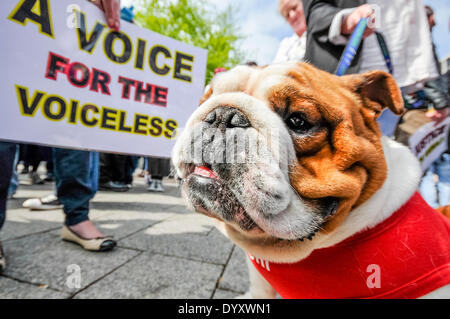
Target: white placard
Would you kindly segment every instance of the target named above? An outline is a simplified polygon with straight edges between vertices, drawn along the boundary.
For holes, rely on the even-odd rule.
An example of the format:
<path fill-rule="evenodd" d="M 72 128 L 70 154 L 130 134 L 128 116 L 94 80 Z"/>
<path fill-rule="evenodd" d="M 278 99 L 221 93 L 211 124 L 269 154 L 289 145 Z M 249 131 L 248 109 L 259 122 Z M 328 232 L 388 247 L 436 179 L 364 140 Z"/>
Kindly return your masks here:
<path fill-rule="evenodd" d="M 450 125 L 450 118 L 447 119 L 435 126 L 434 122 L 427 123 L 418 129 L 409 139 L 410 148 L 413 153 L 419 160 L 423 171 L 426 171 L 431 164 L 444 152 L 448 149 L 448 137 Z"/>
<path fill-rule="evenodd" d="M 197 107 L 203 91 L 206 66 L 207 51 L 152 32 L 122 20 L 120 32 L 116 32 L 108 28 L 102 11 L 86 0 L 2 0 L 0 6 L 0 28 L 1 32 L 0 73 L 0 139 L 80 149 L 169 157 L 174 141 L 173 135 L 182 128 L 190 115 Z"/>

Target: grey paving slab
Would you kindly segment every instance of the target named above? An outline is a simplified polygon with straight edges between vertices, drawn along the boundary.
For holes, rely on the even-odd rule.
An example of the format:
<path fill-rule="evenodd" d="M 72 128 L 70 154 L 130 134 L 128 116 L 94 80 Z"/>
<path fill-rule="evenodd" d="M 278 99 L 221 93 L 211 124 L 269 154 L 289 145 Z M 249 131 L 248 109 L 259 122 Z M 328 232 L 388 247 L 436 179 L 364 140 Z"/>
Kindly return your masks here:
<path fill-rule="evenodd" d="M 0 235 L 1 241 L 7 241 L 13 239 L 18 238 L 37 233 L 45 232 L 57 228 L 61 227 L 64 217 L 63 213 L 59 210 L 55 211 L 31 211 L 27 209 L 8 209 L 6 221 Z"/>
<path fill-rule="evenodd" d="M 39 287 L 34 285 L 29 284 L 16 281 L 0 275 L 0 299 L 45 299 L 59 299 L 68 298 L 70 294 L 57 291 L 50 289 L 44 285 Z"/>
<path fill-rule="evenodd" d="M 11 239 L 25 236 L 31 234 L 48 231 L 61 225 L 64 218 L 62 210 L 44 211 L 32 211 L 22 208 L 23 203 L 27 198 L 42 197 L 51 193 L 53 188 L 53 184 L 46 184 L 44 185 L 36 185 L 28 186 L 20 185 L 14 199 L 7 201 L 7 208 L 6 221 L 1 233 L 0 234 L 0 238 L 4 241 Z M 22 175 L 20 179 L 24 179 Z"/>
<path fill-rule="evenodd" d="M 237 292 L 244 293 L 248 291 L 249 287 L 249 283 L 248 268 L 246 258 L 247 258 L 243 250 L 237 246 L 235 246 L 234 250 L 225 270 L 223 275 L 219 283 L 219 288 L 227 290 L 231 290 Z"/>
<path fill-rule="evenodd" d="M 173 257 L 159 255 L 159 254 L 144 253 L 125 265 L 81 292 L 74 297 L 77 298 L 191 298 L 211 298 L 218 278 L 222 270 L 221 266 Z"/>
<path fill-rule="evenodd" d="M 129 211 L 125 209 L 119 210 L 103 211 L 99 211 L 94 208 L 89 213 L 94 217 L 90 217 L 98 228 L 104 233 L 112 236 L 117 240 L 133 234 L 150 226 L 175 216 L 177 215 L 177 213 L 171 212 L 159 205 L 155 205 L 154 207 L 148 207 L 147 209 L 140 212 L 136 211 Z"/>
<path fill-rule="evenodd" d="M 216 229 L 212 229 L 209 233 L 205 232 L 194 232 L 188 229 L 184 229 L 182 224 L 177 228 L 171 228 L 163 229 L 166 226 L 158 224 L 118 242 L 120 246 L 155 252 L 163 254 L 219 264 L 225 264 L 234 245 Z"/>
<path fill-rule="evenodd" d="M 238 292 L 237 292 L 220 289 L 217 289 L 214 294 L 213 299 L 234 299 L 242 294 Z"/>
<path fill-rule="evenodd" d="M 8 266 L 5 273 L 6 276 L 23 281 L 36 284 L 43 284 L 55 289 L 72 293 L 78 290 L 78 288 L 69 288 L 66 284 L 70 276 L 74 274 L 69 266 L 75 265 L 79 267 L 80 279 L 80 288 L 85 287 L 136 256 L 138 252 L 131 250 L 117 248 L 110 252 L 98 253 L 85 251 L 75 244 L 62 241 L 59 237 L 49 233 L 44 233 L 6 242 L 4 247 L 8 262 Z"/>

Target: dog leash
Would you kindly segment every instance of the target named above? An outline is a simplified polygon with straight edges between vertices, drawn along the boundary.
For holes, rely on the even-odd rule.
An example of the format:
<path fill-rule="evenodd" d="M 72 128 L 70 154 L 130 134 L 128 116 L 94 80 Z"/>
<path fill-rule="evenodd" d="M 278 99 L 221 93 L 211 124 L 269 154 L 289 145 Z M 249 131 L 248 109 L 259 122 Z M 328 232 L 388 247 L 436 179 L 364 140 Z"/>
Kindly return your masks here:
<path fill-rule="evenodd" d="M 351 35 L 349 40 L 339 61 L 337 69 L 335 73 L 336 75 L 341 76 L 345 74 L 352 62 L 361 43 L 364 32 L 369 22 L 369 18 L 362 18 L 358 23 Z M 422 89 L 412 94 L 402 94 L 406 109 L 428 109 L 429 112 L 433 112 L 434 108 L 427 103 L 426 94 Z M 375 33 L 380 49 L 388 70 L 391 75 L 393 74 L 393 67 L 387 44 L 382 33 L 376 31 Z"/>
<path fill-rule="evenodd" d="M 362 40 L 363 35 L 369 21 L 369 18 L 362 18 L 358 23 L 353 32 L 346 46 L 338 64 L 335 74 L 341 76 L 345 74 L 352 62 L 356 54 Z M 393 74 L 393 68 L 389 52 L 385 41 L 383 35 L 379 32 L 375 32 L 381 51 L 390 74 Z"/>

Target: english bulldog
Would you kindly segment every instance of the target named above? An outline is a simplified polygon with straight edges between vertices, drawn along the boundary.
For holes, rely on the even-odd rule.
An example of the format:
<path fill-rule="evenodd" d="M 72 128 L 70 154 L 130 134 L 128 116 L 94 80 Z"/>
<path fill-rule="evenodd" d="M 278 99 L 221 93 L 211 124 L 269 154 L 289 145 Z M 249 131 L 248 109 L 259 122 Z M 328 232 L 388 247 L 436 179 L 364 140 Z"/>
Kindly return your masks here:
<path fill-rule="evenodd" d="M 381 71 L 339 77 L 322 71 L 306 63 L 288 63 L 259 67 L 239 66 L 215 76 L 198 109 L 193 113 L 174 146 L 172 159 L 178 174 L 183 179 L 182 194 L 191 209 L 216 219 L 220 230 L 247 253 L 250 269 L 250 290 L 246 297 L 263 298 L 275 297 L 277 292 L 284 298 L 387 298 L 450 297 L 450 220 L 427 205 L 416 190 L 422 174 L 417 160 L 407 148 L 381 135 L 376 119 L 386 107 L 398 115 L 404 111 L 401 94 L 392 76 Z"/>

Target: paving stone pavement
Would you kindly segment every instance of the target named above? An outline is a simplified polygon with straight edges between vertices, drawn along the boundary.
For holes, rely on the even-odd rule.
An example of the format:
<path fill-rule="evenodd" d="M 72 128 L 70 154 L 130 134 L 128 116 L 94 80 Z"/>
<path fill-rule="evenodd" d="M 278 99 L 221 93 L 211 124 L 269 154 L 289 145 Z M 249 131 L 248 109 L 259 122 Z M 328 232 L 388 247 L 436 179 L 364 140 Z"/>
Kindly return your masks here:
<path fill-rule="evenodd" d="M 99 191 L 91 203 L 90 217 L 103 233 L 114 236 L 119 246 L 111 252 L 95 253 L 82 250 L 79 246 L 61 240 L 59 234 L 64 217 L 62 210 L 46 211 L 32 211 L 22 208 L 22 203 L 28 198 L 45 196 L 53 191 L 53 184 L 37 185 L 21 185 L 13 200 L 8 200 L 7 219 L 0 235 L 8 262 L 7 269 L 0 277 L 0 298 L 79 298 L 233 298 L 245 292 L 248 288 L 247 268 L 244 253 L 216 229 L 211 219 L 186 210 L 175 180 L 169 180 L 165 183 L 166 191 L 162 193 L 148 193 L 142 178 L 136 178 L 133 189 L 125 193 Z"/>

